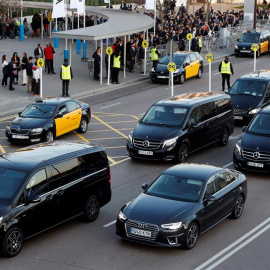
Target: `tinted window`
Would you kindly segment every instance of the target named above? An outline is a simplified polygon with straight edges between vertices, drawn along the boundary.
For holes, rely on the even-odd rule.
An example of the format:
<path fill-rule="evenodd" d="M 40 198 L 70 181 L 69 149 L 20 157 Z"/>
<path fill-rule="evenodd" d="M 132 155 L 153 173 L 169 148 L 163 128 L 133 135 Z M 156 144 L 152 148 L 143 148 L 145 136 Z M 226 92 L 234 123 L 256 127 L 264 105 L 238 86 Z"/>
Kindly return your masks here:
<path fill-rule="evenodd" d="M 260 38 L 260 34 L 250 34 L 246 33 L 248 34 L 243 34 L 240 39 L 240 42 L 254 43 L 258 43 Z"/>
<path fill-rule="evenodd" d="M 78 160 L 79 159 L 76 158 L 69 160 L 55 164 L 51 166 L 52 174 L 52 178 L 51 176 L 49 187 L 50 191 L 76 180 L 80 177 Z"/>
<path fill-rule="evenodd" d="M 193 62 L 197 60 L 196 56 L 194 55 L 196 54 L 190 54 L 191 63 L 192 62 Z"/>
<path fill-rule="evenodd" d="M 228 182 L 225 180 L 224 173 L 219 173 L 214 176 L 216 188 L 217 192 L 218 191 L 222 189 L 228 185 Z"/>
<path fill-rule="evenodd" d="M 47 191 L 48 193 L 48 186 L 46 170 L 44 168 L 33 175 L 29 181 L 26 187 L 28 197 L 30 195 L 41 195 L 46 193 Z"/>
<path fill-rule="evenodd" d="M 59 110 L 59 114 L 65 115 L 66 113 L 67 115 L 68 110 L 67 112 L 67 107 L 64 103 L 64 105 L 60 106 Z"/>
<path fill-rule="evenodd" d="M 67 103 L 68 111 L 71 112 L 76 110 L 77 108 L 77 103 L 73 101 L 68 101 Z"/>
<path fill-rule="evenodd" d="M 86 176 L 102 169 L 107 167 L 107 161 L 106 154 L 103 152 L 99 152 L 97 153 L 93 153 L 79 157 L 79 161 L 81 170 L 81 173 L 82 177 Z"/>
<path fill-rule="evenodd" d="M 201 120 L 202 122 L 207 120 L 215 116 L 215 103 L 213 102 L 209 102 L 211 103 L 204 104 L 200 106 L 201 110 L 201 116 L 202 114 Z"/>
<path fill-rule="evenodd" d="M 229 111 L 233 110 L 232 109 L 232 106 L 231 101 L 228 97 L 228 99 L 223 99 L 217 100 L 215 101 L 216 115 Z"/>
<path fill-rule="evenodd" d="M 197 124 L 201 122 L 201 114 L 200 107 L 197 107 L 193 108 L 193 109 L 188 119 L 188 125 L 190 128 L 191 124 Z"/>
<path fill-rule="evenodd" d="M 49 118 L 54 114 L 56 107 L 57 106 L 54 106 L 46 104 L 32 104 L 28 106 L 27 107 L 20 115 L 21 117 L 36 118 Z"/>
<path fill-rule="evenodd" d="M 248 133 L 249 132 L 257 134 L 270 136 L 270 115 L 266 114 L 259 113 L 261 114 L 257 114 L 250 125 L 248 129 Z"/>
<path fill-rule="evenodd" d="M 238 80 L 233 86 L 230 91 L 230 95 L 240 95 L 256 97 L 262 98 L 264 95 L 267 87 L 267 83 L 266 81 L 250 80 Z"/>
<path fill-rule="evenodd" d="M 205 193 L 206 197 L 208 195 L 212 195 L 216 193 L 217 191 L 216 192 L 216 187 L 215 183 L 214 178 L 211 178 L 208 183 L 206 189 Z"/>
<path fill-rule="evenodd" d="M 190 63 L 191 61 L 189 56 L 187 56 L 185 60 L 185 63 Z"/>

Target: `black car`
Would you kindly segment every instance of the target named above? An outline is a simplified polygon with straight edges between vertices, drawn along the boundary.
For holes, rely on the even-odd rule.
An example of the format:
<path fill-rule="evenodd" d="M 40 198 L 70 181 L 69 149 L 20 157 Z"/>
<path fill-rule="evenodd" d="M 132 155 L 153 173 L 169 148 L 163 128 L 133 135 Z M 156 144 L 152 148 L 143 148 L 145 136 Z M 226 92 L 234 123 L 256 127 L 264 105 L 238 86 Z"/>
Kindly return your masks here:
<path fill-rule="evenodd" d="M 234 150 L 233 157 L 233 161 L 235 168 L 255 171 L 266 172 L 270 172 L 270 106 L 267 106 L 260 111 L 252 120 L 248 127 L 244 126 L 243 129 L 245 131 L 241 139 L 237 143 Z"/>
<path fill-rule="evenodd" d="M 135 128 L 129 135 L 127 142 L 127 155 L 134 159 L 162 160 L 179 162 L 185 162 L 189 154 L 206 146 L 217 142 L 222 146 L 227 145 L 230 136 L 234 130 L 233 110 L 231 101 L 229 95 L 210 92 L 198 92 L 196 93 L 179 95 L 173 99 L 160 101 L 154 104 L 146 113 Z"/>
<path fill-rule="evenodd" d="M 185 80 L 194 77 L 201 78 L 203 73 L 203 60 L 199 53 L 195 52 L 177 52 L 172 55 L 172 61 L 170 61 L 170 56 L 168 55 L 161 59 L 156 66 L 152 68 L 150 75 L 152 82 L 167 82 L 169 79 L 169 75 L 168 66 L 169 62 L 173 62 L 176 64 L 177 68 L 173 75 L 174 81 L 177 83 L 183 84 Z"/>
<path fill-rule="evenodd" d="M 165 171 L 149 186 L 145 183 L 142 187 L 145 191 L 121 208 L 117 218 L 116 229 L 116 234 L 127 240 L 138 242 L 151 245 L 158 245 L 171 247 L 182 246 L 188 249 L 193 248 L 196 244 L 199 235 L 205 232 L 229 216 L 237 219 L 242 215 L 244 204 L 247 198 L 247 182 L 245 176 L 238 172 L 209 165 L 191 164 L 182 164 L 170 168 Z"/>
<path fill-rule="evenodd" d="M 19 115 L 19 117 L 15 118 L 6 128 L 6 138 L 11 143 L 27 144 L 45 141 L 52 141 L 57 137 L 74 130 L 77 130 L 82 133 L 86 132 L 91 118 L 91 113 L 90 106 L 87 104 L 74 99 L 64 98 L 53 98 L 51 99 L 37 100 L 26 107 Z"/>
<path fill-rule="evenodd" d="M 237 79 L 233 85 L 229 92 L 232 102 L 234 110 L 234 119 L 238 122 L 245 123 L 249 123 L 250 121 L 259 110 L 270 103 L 270 70 L 261 70 L 261 71 L 243 76 Z"/>
<path fill-rule="evenodd" d="M 251 46 L 254 44 L 258 44 L 259 48 L 260 49 L 256 52 L 257 58 L 258 56 L 259 58 L 262 53 L 269 53 L 270 51 L 270 33 L 269 29 L 264 31 L 258 32 L 252 32 L 248 31 L 248 32 L 242 34 L 241 38 L 240 38 L 235 46 L 235 56 L 238 57 L 241 55 L 253 55 L 254 53 L 252 49 L 251 51 Z"/>
<path fill-rule="evenodd" d="M 0 156 L 0 250 L 3 256 L 8 257 L 16 256 L 20 251 L 23 245 L 23 241 L 35 235 L 73 218 L 82 215 L 86 222 L 93 222 L 99 215 L 100 208 L 106 204 L 111 200 L 110 173 L 107 156 L 103 147 L 81 143 L 75 143 L 63 141 L 56 142 L 49 142 L 21 149 L 15 152 L 4 154 Z"/>

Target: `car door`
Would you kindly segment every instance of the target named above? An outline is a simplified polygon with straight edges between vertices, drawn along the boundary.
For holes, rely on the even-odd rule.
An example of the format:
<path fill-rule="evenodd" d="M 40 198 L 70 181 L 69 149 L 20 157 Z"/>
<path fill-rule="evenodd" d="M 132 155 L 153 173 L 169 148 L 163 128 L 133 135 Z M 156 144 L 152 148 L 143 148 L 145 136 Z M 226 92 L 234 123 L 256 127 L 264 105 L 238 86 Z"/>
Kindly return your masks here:
<path fill-rule="evenodd" d="M 190 55 L 191 63 L 190 65 L 192 69 L 192 77 L 195 76 L 197 76 L 199 70 L 200 64 L 200 62 L 199 61 L 194 53 L 191 53 Z"/>
<path fill-rule="evenodd" d="M 188 55 L 185 60 L 184 62 L 185 74 L 186 79 L 190 78 L 191 76 L 192 78 L 192 72 L 191 61 L 189 55 Z"/>
<path fill-rule="evenodd" d="M 266 38 L 265 34 L 261 34 L 260 38 L 260 42 L 261 52 L 262 53 L 266 52 L 268 48 L 267 49 L 268 43 L 266 40 Z"/>
<path fill-rule="evenodd" d="M 75 129 L 79 128 L 82 116 L 82 110 L 79 104 L 72 100 L 66 102 L 69 114 L 70 120 L 70 124 L 71 130 L 75 130 Z"/>

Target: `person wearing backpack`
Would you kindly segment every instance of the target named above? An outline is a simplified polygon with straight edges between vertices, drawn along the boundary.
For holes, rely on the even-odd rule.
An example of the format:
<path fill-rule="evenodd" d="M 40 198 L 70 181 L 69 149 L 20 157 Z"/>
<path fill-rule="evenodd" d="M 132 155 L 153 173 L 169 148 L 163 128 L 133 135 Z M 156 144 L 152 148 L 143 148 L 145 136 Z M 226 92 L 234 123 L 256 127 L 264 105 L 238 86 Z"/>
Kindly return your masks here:
<path fill-rule="evenodd" d="M 3 76 L 2 83 L 2 87 L 6 87 L 7 86 L 8 72 L 8 66 L 7 57 L 8 56 L 4 55 L 2 57 L 2 70 Z"/>

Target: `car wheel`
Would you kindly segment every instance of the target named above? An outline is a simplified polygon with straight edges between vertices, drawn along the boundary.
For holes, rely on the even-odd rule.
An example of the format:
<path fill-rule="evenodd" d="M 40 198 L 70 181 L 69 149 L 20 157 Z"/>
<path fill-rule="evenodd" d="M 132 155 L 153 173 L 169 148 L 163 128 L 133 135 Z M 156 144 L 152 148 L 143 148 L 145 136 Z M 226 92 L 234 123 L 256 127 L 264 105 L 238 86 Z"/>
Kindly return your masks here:
<path fill-rule="evenodd" d="M 198 239 L 199 231 L 199 229 L 197 223 L 193 222 L 188 226 L 187 232 L 185 236 L 184 248 L 188 250 L 193 248 L 196 244 Z"/>
<path fill-rule="evenodd" d="M 199 78 L 203 77 L 202 76 L 202 70 L 203 69 L 199 68 L 198 73 L 196 77 Z"/>
<path fill-rule="evenodd" d="M 260 56 L 260 47 L 256 54 L 256 57 L 259 58 Z"/>
<path fill-rule="evenodd" d="M 80 126 L 78 130 L 80 133 L 85 133 L 86 132 L 88 127 L 88 123 L 86 119 L 86 118 L 83 117 L 81 121 Z"/>
<path fill-rule="evenodd" d="M 270 52 L 270 47 L 269 45 L 267 52 L 268 55 Z"/>
<path fill-rule="evenodd" d="M 185 81 L 185 76 L 183 72 L 180 76 L 179 80 L 180 84 L 183 84 Z"/>
<path fill-rule="evenodd" d="M 235 52 L 235 57 L 240 57 L 240 54 L 236 53 Z"/>
<path fill-rule="evenodd" d="M 220 137 L 219 144 L 221 146 L 226 146 L 228 144 L 229 138 L 229 132 L 228 128 L 224 128 L 222 132 Z"/>
<path fill-rule="evenodd" d="M 182 144 L 179 149 L 177 161 L 179 163 L 183 163 L 187 161 L 189 151 L 188 148 L 187 144 Z"/>
<path fill-rule="evenodd" d="M 45 141 L 48 142 L 52 142 L 54 139 L 54 135 L 52 130 L 50 128 L 46 133 L 45 137 Z"/>
<path fill-rule="evenodd" d="M 244 206 L 244 199 L 243 195 L 239 194 L 237 198 L 235 204 L 234 209 L 233 209 L 231 217 L 235 219 L 236 219 L 240 218 L 243 212 Z"/>
<path fill-rule="evenodd" d="M 100 206 L 99 201 L 97 196 L 93 195 L 88 198 L 90 199 L 88 199 L 84 209 L 84 218 L 86 222 L 92 222 L 98 217 L 100 210 Z"/>
<path fill-rule="evenodd" d="M 4 236 L 2 242 L 1 251 L 4 257 L 13 257 L 17 255 L 20 251 L 22 247 L 23 243 L 23 235 L 21 229 L 18 227 L 13 227 L 9 229 Z"/>

